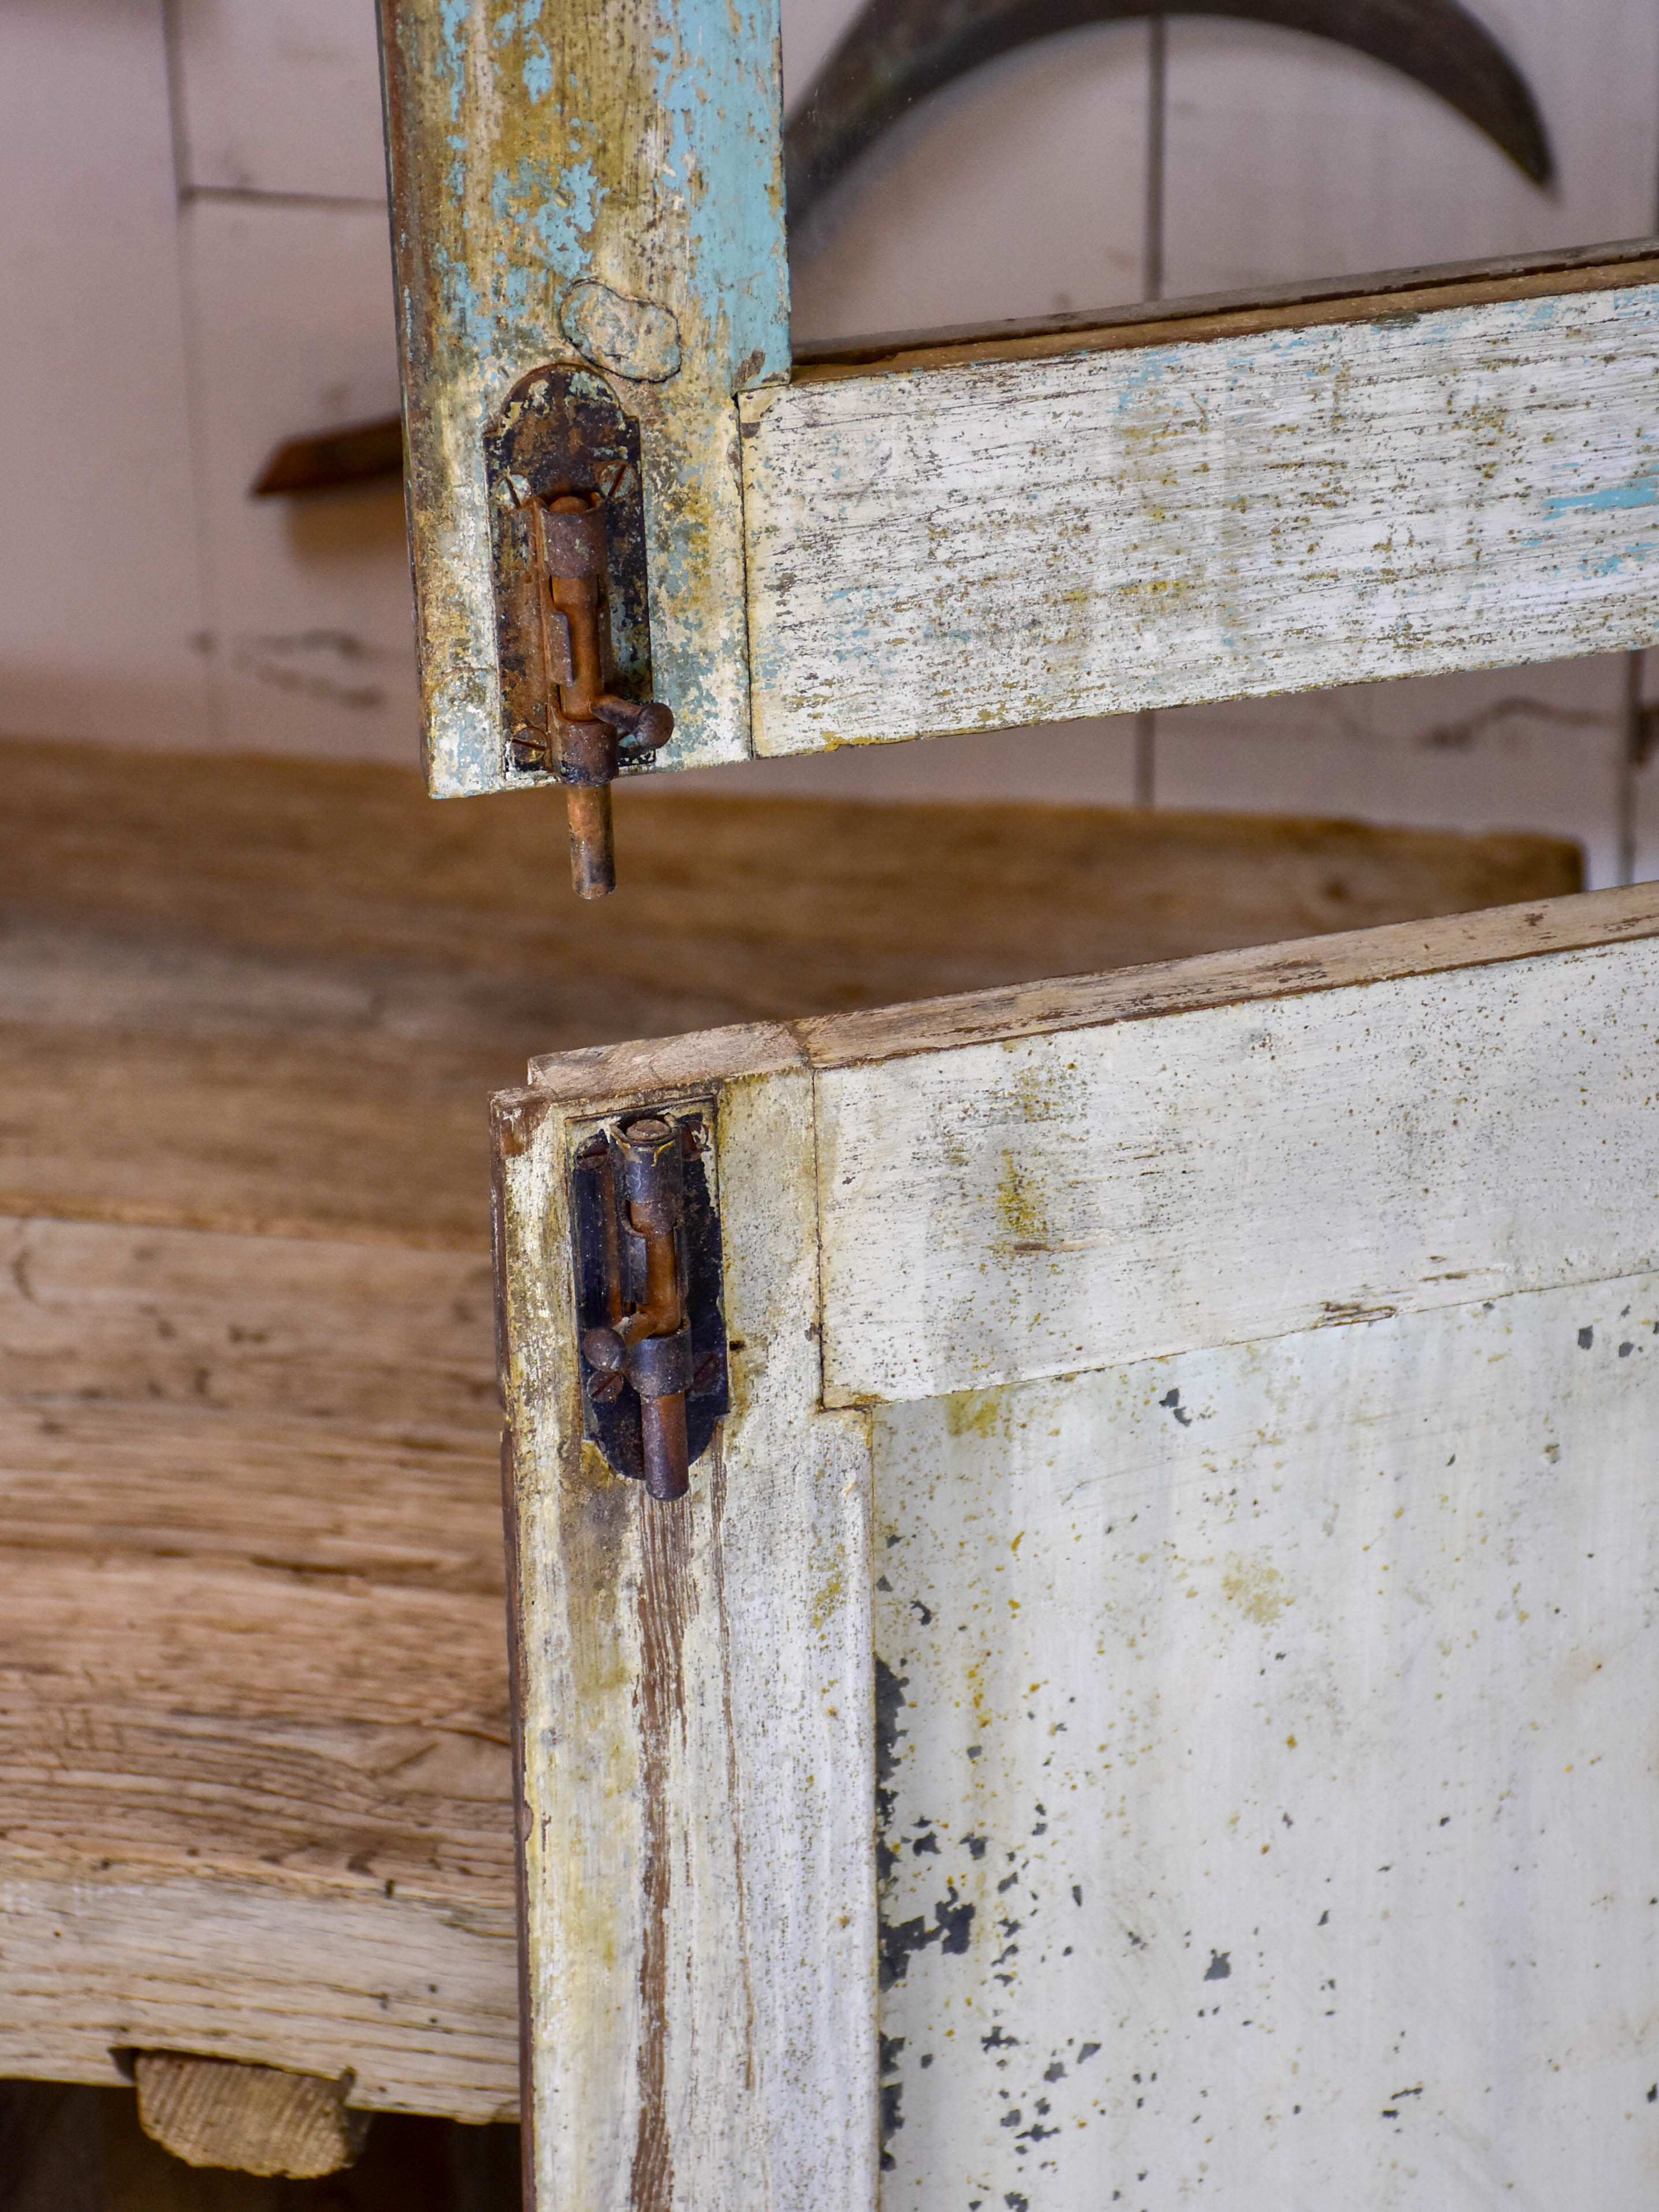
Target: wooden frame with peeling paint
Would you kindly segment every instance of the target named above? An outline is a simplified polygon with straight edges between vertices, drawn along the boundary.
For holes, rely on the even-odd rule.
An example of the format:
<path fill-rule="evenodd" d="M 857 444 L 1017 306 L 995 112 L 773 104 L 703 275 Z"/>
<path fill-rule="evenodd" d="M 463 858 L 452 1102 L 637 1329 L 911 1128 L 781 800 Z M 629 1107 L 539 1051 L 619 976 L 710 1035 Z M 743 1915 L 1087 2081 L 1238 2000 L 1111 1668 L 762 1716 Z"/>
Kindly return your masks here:
<path fill-rule="evenodd" d="M 408 459 L 408 495 L 429 787 L 440 797 L 500 787 L 505 774 L 483 445 L 486 423 L 520 376 L 550 360 L 599 368 L 641 428 L 653 654 L 658 684 L 679 716 L 676 765 L 741 757 L 750 743 L 736 393 L 788 373 L 787 293 L 783 242 L 778 0 L 563 0 L 503 10 L 484 0 L 380 0 L 383 69 Z"/>
<path fill-rule="evenodd" d="M 1654 640 L 1659 496 L 1659 258 L 1653 241 L 1301 288 L 1254 301 L 1194 301 L 1012 327 L 820 348 L 789 360 L 776 0 L 631 0 L 596 11 L 568 1 L 495 19 L 483 0 L 382 0 L 386 106 L 408 436 L 409 493 L 430 788 L 441 796 L 543 780 L 505 767 L 482 452 L 483 428 L 515 379 L 546 360 L 586 361 L 641 425 L 656 686 L 678 719 L 663 769 L 1638 647 Z"/>
<path fill-rule="evenodd" d="M 556 1055 L 495 1103 L 504 1373 L 512 1445 L 529 1965 L 526 2097 L 534 2201 L 657 2212 L 875 2211 L 1006 2201 L 1033 2148 L 1060 2162 L 1039 2201 L 1068 2212 L 1100 2202 L 1100 2175 L 1148 2166 L 1197 2190 L 1218 2141 L 1242 2212 L 1348 2191 L 1365 2212 L 1392 2205 L 1393 2154 L 1355 2156 L 1376 2069 L 1436 2059 L 1407 2151 L 1451 2212 L 1516 2179 L 1592 2172 L 1596 2202 L 1635 2212 L 1646 2154 L 1607 2101 L 1636 2116 L 1652 2059 L 1630 2004 L 1652 1953 L 1643 1857 L 1655 1778 L 1618 1716 L 1642 1710 L 1659 1528 L 1644 1454 L 1659 1398 L 1659 1171 L 1651 1085 L 1659 890 L 1647 886 L 897 1008 Z M 599 1117 L 683 1103 L 714 1115 L 732 1343 L 733 1413 L 684 1506 L 656 1507 L 611 1475 L 581 1437 L 565 1213 L 569 1157 Z M 1278 1879 L 1295 1825 L 1342 1863 L 1303 1869 L 1337 1912 L 1346 2025 L 1329 2030 L 1316 1911 Z M 1233 1975 L 1273 2033 L 1206 2075 L 1212 1982 Z M 1066 1936 L 1016 1971 L 994 1928 L 1016 1878 Z M 1125 1709 L 1125 1813 L 1094 1769 L 1143 1640 L 1159 1662 Z M 1181 1920 L 1200 1895 L 1276 1928 L 1277 1961 Z M 1225 1794 L 1190 1749 L 1214 1710 L 1226 1728 L 1204 1751 L 1264 1832 L 1234 1854 Z M 1511 1860 L 1547 1870 L 1550 1891 L 1514 1922 Z M 1135 2071 L 1143 2046 L 1168 2051 L 1167 2113 Z M 1281 1645 L 1304 1718 L 1281 1723 L 1271 1676 Z M 1423 1943 L 1457 1965 L 1446 1990 L 1421 1975 Z M 997 1516 L 1017 1498 L 1040 1570 Z M 1119 1919 L 1158 1970 L 1116 1962 Z M 1421 1623 L 1444 1618 L 1458 1634 L 1425 1657 Z M 1035 1830 L 1008 1826 L 1021 1792 L 1040 1792 Z M 1365 1968 L 1392 1943 L 1411 1987 Z M 995 2124 L 1011 2078 L 1021 2142 Z M 1609 1699 L 1586 1709 L 1572 1685 L 1606 1679 Z M 1343 1824 L 1363 1800 L 1382 1843 Z M 1267 1797 L 1297 1783 L 1283 1833 Z"/>

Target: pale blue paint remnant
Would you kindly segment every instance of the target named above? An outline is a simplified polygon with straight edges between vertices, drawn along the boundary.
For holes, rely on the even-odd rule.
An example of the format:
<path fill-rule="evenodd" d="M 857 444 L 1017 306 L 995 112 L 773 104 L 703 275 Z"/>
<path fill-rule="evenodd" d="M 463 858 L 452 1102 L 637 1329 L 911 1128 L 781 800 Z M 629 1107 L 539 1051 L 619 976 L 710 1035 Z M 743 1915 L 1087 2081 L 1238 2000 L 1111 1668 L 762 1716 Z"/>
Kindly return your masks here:
<path fill-rule="evenodd" d="M 672 37 L 653 46 L 657 97 L 670 128 L 662 158 L 665 173 L 688 191 L 688 228 L 694 265 L 713 329 L 726 325 L 725 367 L 731 374 L 758 354 L 762 365 L 750 369 L 750 380 L 786 370 L 790 358 L 781 210 L 763 187 L 772 155 L 775 119 L 753 57 L 762 40 L 776 35 L 775 9 L 763 0 L 739 30 L 728 0 L 678 0 Z M 695 95 L 685 83 L 684 58 L 694 55 L 701 66 Z"/>
<path fill-rule="evenodd" d="M 509 6 L 495 18 L 493 28 L 495 42 L 499 46 L 530 33 L 542 15 L 544 0 L 521 0 L 521 5 Z M 531 45 L 521 70 L 521 79 L 533 105 L 538 103 L 548 94 L 552 86 L 552 64 L 544 43 L 539 40 Z"/>
<path fill-rule="evenodd" d="M 524 83 L 532 102 L 539 102 L 551 90 L 552 73 L 550 60 L 544 49 L 539 49 L 528 56 L 525 63 L 522 73 Z"/>
<path fill-rule="evenodd" d="M 558 172 L 547 161 L 526 156 L 511 172 L 499 171 L 490 183 L 490 210 L 498 222 L 516 225 L 520 240 L 533 239 L 534 250 L 547 267 L 569 281 L 586 272 L 592 238 L 604 193 L 592 164 L 582 161 Z"/>
<path fill-rule="evenodd" d="M 434 247 L 432 264 L 441 279 L 453 332 L 485 374 L 514 372 L 525 343 L 538 343 L 550 321 L 549 288 L 585 270 L 603 192 L 592 165 L 585 161 L 556 173 L 550 163 L 526 158 L 511 172 L 498 172 L 490 184 L 490 211 L 499 222 L 515 225 L 520 243 L 518 258 L 481 272 Z M 456 158 L 453 187 L 459 198 L 464 183 L 465 142 L 451 142 Z"/>
<path fill-rule="evenodd" d="M 1590 577 L 1606 577 L 1630 567 L 1645 569 L 1651 566 L 1655 560 L 1656 548 L 1650 543 L 1635 543 L 1622 547 L 1612 549 L 1601 555 L 1585 559 L 1581 564 L 1583 573 Z"/>
<path fill-rule="evenodd" d="M 465 82 L 466 27 L 471 10 L 471 0 L 441 0 L 440 11 L 441 52 L 434 75 L 448 87 L 450 121 L 459 120 Z"/>
<path fill-rule="evenodd" d="M 1546 515 L 1552 520 L 1569 512 L 1601 513 L 1641 507 L 1659 502 L 1659 465 L 1621 483 L 1601 486 L 1583 492 L 1547 496 L 1544 502 Z"/>

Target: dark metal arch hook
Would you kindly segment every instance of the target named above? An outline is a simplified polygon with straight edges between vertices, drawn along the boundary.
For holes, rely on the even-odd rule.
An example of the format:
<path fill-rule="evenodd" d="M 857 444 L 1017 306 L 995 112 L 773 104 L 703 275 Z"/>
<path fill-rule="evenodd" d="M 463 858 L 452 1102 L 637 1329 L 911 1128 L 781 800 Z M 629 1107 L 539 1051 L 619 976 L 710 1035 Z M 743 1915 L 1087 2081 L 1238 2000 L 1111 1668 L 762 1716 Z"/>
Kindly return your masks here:
<path fill-rule="evenodd" d="M 798 225 L 867 148 L 915 106 L 952 82 L 1011 51 L 1072 29 L 1158 15 L 1220 16 L 1270 24 L 1333 40 L 1382 62 L 1433 91 L 1492 139 L 1536 185 L 1547 185 L 1553 173 L 1553 155 L 1541 114 L 1526 79 L 1486 27 L 1456 0 L 1170 0 L 1156 9 L 1139 0 L 868 0 L 786 125 L 784 143 L 787 214 Z"/>

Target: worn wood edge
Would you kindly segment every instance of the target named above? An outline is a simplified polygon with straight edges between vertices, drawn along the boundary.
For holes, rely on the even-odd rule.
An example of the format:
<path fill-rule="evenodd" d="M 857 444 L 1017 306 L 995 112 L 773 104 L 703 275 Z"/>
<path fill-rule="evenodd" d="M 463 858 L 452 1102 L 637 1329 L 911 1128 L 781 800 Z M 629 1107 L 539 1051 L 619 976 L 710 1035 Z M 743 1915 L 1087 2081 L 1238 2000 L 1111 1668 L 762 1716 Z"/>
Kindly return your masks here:
<path fill-rule="evenodd" d="M 1231 1003 L 1285 997 L 1577 950 L 1659 934 L 1659 882 L 1272 945 L 1120 970 L 1113 974 L 1008 987 L 902 1007 L 811 1018 L 797 1025 L 812 1066 L 820 1069 L 1067 1029 L 1141 1020 Z"/>
<path fill-rule="evenodd" d="M 805 1783 L 832 1801 L 842 1832 L 826 1856 L 735 1856 L 722 1818 L 682 1831 L 687 1759 L 724 1701 L 726 1729 L 745 1735 L 751 1775 L 790 1731 L 765 1695 L 732 1704 L 726 1590 L 728 1573 L 774 1589 L 779 1560 L 721 1542 L 727 1474 L 763 1518 L 793 1492 L 817 1532 L 793 1563 L 815 1577 L 811 1637 L 833 1638 L 834 1619 L 861 1620 L 850 1649 L 867 1656 L 869 1416 L 821 1408 L 812 1077 L 797 1055 L 779 1082 L 733 1080 L 719 1090 L 715 1164 L 757 1142 L 777 1174 L 738 1176 L 727 1259 L 728 1323 L 752 1340 L 754 1370 L 735 1371 L 733 1419 L 707 1460 L 702 1540 L 612 1484 L 608 1504 L 590 1495 L 599 1467 L 582 1440 L 568 1260 L 569 1152 L 599 1109 L 525 1091 L 496 1100 L 498 1263 L 507 1352 L 502 1371 L 514 1453 L 526 1780 L 523 1844 L 530 1929 L 522 2014 L 532 2054 L 522 2106 L 534 2201 L 666 2204 L 671 2172 L 675 2198 L 748 2208 L 819 2197 L 838 2207 L 872 2203 L 878 2151 L 873 1869 L 866 1843 L 873 1771 L 873 1698 L 856 1662 L 827 1714 L 836 1736 L 853 1729 L 852 1784 L 836 1796 L 819 1741 Z M 654 1620 L 684 1574 L 707 1578 L 681 1629 L 702 1644 L 698 1680 L 726 1686 L 687 1702 L 681 1725 L 657 1741 L 646 1688 Z M 550 1827 L 549 1773 L 556 1762 L 580 1788 L 581 1836 Z M 731 1989 L 732 1946 L 704 1941 L 700 1923 L 736 1913 L 739 1990 Z M 650 1873 L 665 1809 L 672 1808 L 672 1876 L 663 1891 Z M 749 1914 L 785 1939 L 750 1956 L 744 1897 Z M 775 1161 L 781 1122 L 795 1128 L 798 1158 Z M 851 1881 L 841 1910 L 814 1918 L 813 1905 Z M 757 1208 L 770 1232 L 742 1234 L 744 1207 Z M 741 1750 L 732 1736 L 723 1774 L 734 1790 Z M 782 1234 L 773 1218 L 781 1206 L 800 1217 Z M 813 1706 L 835 1686 L 814 1678 Z M 804 1326 L 777 1329 L 781 1309 Z M 699 2032 L 726 2005 L 732 2018 Z M 584 1729 L 568 1726 L 573 1698 Z"/>
<path fill-rule="evenodd" d="M 1199 343 L 1288 330 L 1404 318 L 1437 310 L 1638 286 L 1659 279 L 1654 238 L 1588 246 L 1571 254 L 1519 256 L 1492 262 L 1407 269 L 1247 294 L 1201 295 L 1173 302 L 1140 303 L 1119 310 L 1012 323 L 978 332 L 970 327 L 888 334 L 805 348 L 797 357 L 792 382 L 805 385 L 915 370 L 1179 343 Z M 752 421 L 778 394 L 764 390 L 746 398 L 744 418 Z"/>
<path fill-rule="evenodd" d="M 603 377 L 641 429 L 655 683 L 676 704 L 675 764 L 706 765 L 749 754 L 748 661 L 742 647 L 744 550 L 734 392 L 747 380 L 787 373 L 788 318 L 782 193 L 781 58 L 775 0 L 737 0 L 725 10 L 686 11 L 654 0 L 503 15 L 474 0 L 380 0 L 380 45 L 407 458 L 407 490 L 428 787 L 435 798 L 510 788 L 520 780 L 504 765 L 482 429 L 517 377 L 551 360 L 574 361 Z M 590 283 L 623 315 L 649 307 L 669 331 L 636 351 L 637 336 L 587 327 L 577 296 Z M 547 176 L 580 177 L 580 211 L 545 223 Z M 495 264 L 529 262 L 538 280 L 515 292 L 488 277 Z"/>
<path fill-rule="evenodd" d="M 306 2179 L 320 2178 L 353 2164 L 366 2140 L 369 2115 L 347 2110 L 345 2100 L 353 2080 L 349 2073 L 333 2080 L 283 2069 L 169 2051 L 137 2052 L 134 2063 L 139 2123 L 144 2132 L 184 2163 L 195 2167 L 228 2168 L 262 2176 Z"/>
<path fill-rule="evenodd" d="M 499 1380 L 503 1410 L 502 1500 L 507 1565 L 507 1643 L 513 1714 L 521 2187 L 526 2206 L 541 2202 L 540 2176 L 562 2164 L 556 2136 L 538 2124 L 538 2023 L 556 2014 L 557 1996 L 549 1974 L 549 1930 L 557 1927 L 559 1899 L 548 1894 L 549 1820 L 537 1815 L 549 1753 L 548 1720 L 538 1690 L 548 1672 L 568 1675 L 570 1639 L 558 1605 L 558 1529 L 561 1490 L 579 1476 L 582 1444 L 568 1268 L 556 1265 L 568 1234 L 566 1173 L 570 1121 L 546 1097 L 520 1103 L 516 1095 L 490 1102 L 491 1216 Z M 626 1893 L 613 1899 L 614 1919 L 594 1939 L 620 1960 L 625 1953 Z M 589 1710 L 584 1725 L 597 1731 L 614 1717 Z"/>
<path fill-rule="evenodd" d="M 1139 1020 L 1252 1000 L 1280 998 L 1659 935 L 1659 882 L 1348 932 L 1079 975 L 784 1024 L 753 1024 L 539 1057 L 530 1062 L 528 1088 L 497 1094 L 492 1106 L 499 1129 L 527 1128 L 552 1105 L 601 1112 L 607 1104 L 807 1066 L 823 1069 L 1070 1029 Z"/>
<path fill-rule="evenodd" d="M 534 1057 L 529 1066 L 529 1093 L 498 1093 L 497 1105 L 501 1115 L 526 1110 L 522 1104 L 509 1107 L 508 1103 L 532 1098 L 544 1108 L 551 1104 L 601 1111 L 605 1102 L 680 1090 L 697 1085 L 781 1073 L 810 1065 L 796 1024 L 761 1023 Z"/>

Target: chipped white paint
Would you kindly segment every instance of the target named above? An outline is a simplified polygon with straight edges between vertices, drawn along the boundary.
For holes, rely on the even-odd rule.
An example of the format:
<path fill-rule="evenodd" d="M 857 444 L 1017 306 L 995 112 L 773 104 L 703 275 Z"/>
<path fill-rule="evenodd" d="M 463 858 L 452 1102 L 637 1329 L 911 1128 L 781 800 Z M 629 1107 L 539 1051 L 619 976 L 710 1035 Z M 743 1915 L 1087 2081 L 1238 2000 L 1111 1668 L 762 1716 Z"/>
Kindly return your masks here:
<path fill-rule="evenodd" d="M 1659 621 L 1659 290 L 1653 283 L 1389 314 L 1382 302 L 1376 319 L 1066 353 L 808 379 L 743 403 L 756 751 L 772 754 L 1577 655 L 1652 642 Z"/>
<path fill-rule="evenodd" d="M 743 757 L 749 742 L 736 390 L 787 373 L 776 0 L 614 0 L 601 9 L 568 0 L 502 11 L 482 0 L 382 0 L 387 130 L 410 463 L 409 495 L 429 781 L 436 796 L 494 788 L 506 781 L 482 434 L 515 380 L 544 362 L 583 356 L 610 373 L 619 404 L 641 422 L 655 685 L 678 715 L 674 765 Z"/>
<path fill-rule="evenodd" d="M 1249 1340 L 1387 1310 L 1414 1310 L 1659 1265 L 1659 939 L 1206 1011 L 1188 1017 L 1018 1040 L 823 1073 L 819 1079 L 826 1391 L 832 1401 L 909 1399 L 1219 1342 Z"/>
<path fill-rule="evenodd" d="M 1646 2095 L 1659 2064 L 1651 1844 L 1659 1811 L 1650 1722 L 1658 1649 L 1659 1502 L 1650 1476 L 1659 1412 L 1659 1281 L 1649 1277 L 1528 1294 L 884 1410 L 876 1419 L 877 1645 L 886 1695 L 883 2036 L 887 2157 L 881 2212 L 951 2212 L 971 2201 L 1069 2212 L 1213 2203 L 1239 2212 L 1334 2205 L 1466 2212 L 1498 2203 L 1638 2212 L 1652 2202 L 1659 2123 Z"/>
<path fill-rule="evenodd" d="M 755 2212 L 810 2203 L 831 2212 L 872 2203 L 876 2161 L 875 1906 L 868 1784 L 872 1763 L 867 1437 L 862 1419 L 817 1411 L 810 1077 L 796 1074 L 728 1092 L 718 1118 L 735 1410 L 720 1451 L 699 1462 L 685 1508 L 655 1508 L 580 1443 L 563 1200 L 568 1122 L 537 1099 L 518 1108 L 530 1149 L 503 1162 L 508 1403 L 515 1453 L 530 1972 L 531 2094 L 538 2205 Z"/>
<path fill-rule="evenodd" d="M 1654 2171 L 1650 1708 L 1659 1516 L 1646 1475 L 1659 1401 L 1654 1044 L 1659 894 L 1649 889 L 1348 938 L 1327 967 L 1311 945 L 1073 984 L 539 1062 L 536 1088 L 502 1100 L 510 1401 L 517 1449 L 538 2203 L 902 2212 L 1220 2202 L 1249 2212 L 1352 2197 L 1363 2212 L 1473 2212 L 1492 2202 L 1645 2208 Z M 689 1511 L 657 1511 L 580 1457 L 562 1167 L 585 1115 L 715 1092 L 737 1398 L 721 1459 L 699 1469 Z M 881 1974 L 872 1974 L 872 1792 L 881 1823 Z M 866 1407 L 821 1412 L 817 1329 L 829 1384 Z M 890 2165 L 873 2171 L 878 2067 Z M 655 1836 L 666 1902 L 641 1904 Z"/>

